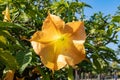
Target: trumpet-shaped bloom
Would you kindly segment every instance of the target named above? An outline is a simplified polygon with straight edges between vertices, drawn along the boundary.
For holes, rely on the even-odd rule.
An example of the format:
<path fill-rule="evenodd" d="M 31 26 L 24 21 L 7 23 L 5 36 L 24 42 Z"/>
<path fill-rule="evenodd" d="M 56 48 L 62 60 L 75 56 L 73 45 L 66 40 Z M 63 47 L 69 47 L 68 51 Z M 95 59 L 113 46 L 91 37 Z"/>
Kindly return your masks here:
<path fill-rule="evenodd" d="M 67 65 L 73 66 L 78 63 L 85 59 L 85 52 L 84 45 L 83 45 L 85 41 L 86 36 L 84 28 L 84 23 L 80 21 L 70 22 L 65 24 L 65 22 L 57 16 L 50 14 L 48 14 L 48 15 L 44 22 L 43 23 L 42 30 L 40 31 L 35 32 L 30 40 L 34 50 L 40 57 L 44 65 L 49 68 L 53 70 L 58 70 L 62 68 L 66 65 L 69 64 Z"/>

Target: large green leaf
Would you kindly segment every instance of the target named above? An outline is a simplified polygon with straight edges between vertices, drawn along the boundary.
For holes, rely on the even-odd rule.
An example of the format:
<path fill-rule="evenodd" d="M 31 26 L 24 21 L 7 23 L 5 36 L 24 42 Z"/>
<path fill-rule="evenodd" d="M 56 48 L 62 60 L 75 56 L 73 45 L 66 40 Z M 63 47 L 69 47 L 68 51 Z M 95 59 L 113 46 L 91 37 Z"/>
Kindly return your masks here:
<path fill-rule="evenodd" d="M 103 64 L 100 64 L 99 60 L 98 62 L 98 55 L 92 55 L 93 63 L 93 67 L 96 71 L 97 72 L 99 73 L 101 70 L 101 65 Z"/>
<path fill-rule="evenodd" d="M 0 35 L 0 48 L 6 48 L 7 47 L 6 43 L 7 45 L 7 41 L 6 38 L 2 35 Z"/>
<path fill-rule="evenodd" d="M 5 36 L 3 37 L 7 39 L 6 40 L 8 39 L 12 41 L 15 41 L 15 38 L 6 30 L 0 30 L 0 36 Z"/>
<path fill-rule="evenodd" d="M 10 69 L 17 69 L 18 67 L 17 61 L 16 60 L 14 56 L 13 57 L 9 51 L 6 51 L 1 48 L 0 49 L 0 62 L 1 62 L 5 63 L 3 64 L 7 66 L 5 67 L 8 67 Z"/>
<path fill-rule="evenodd" d="M 1 29 L 14 28 L 19 28 L 25 30 L 26 30 L 28 29 L 24 27 L 20 24 L 15 23 L 5 22 L 0 21 L 0 29 Z"/>
<path fill-rule="evenodd" d="M 16 58 L 18 62 L 20 68 L 19 69 L 20 73 L 22 73 L 29 64 L 31 62 L 32 58 L 32 52 L 28 52 L 20 51 L 21 52 L 17 53 Z"/>
<path fill-rule="evenodd" d="M 100 46 L 99 49 L 100 50 L 108 52 L 114 53 L 114 49 L 113 51 L 112 49 L 105 46 Z"/>

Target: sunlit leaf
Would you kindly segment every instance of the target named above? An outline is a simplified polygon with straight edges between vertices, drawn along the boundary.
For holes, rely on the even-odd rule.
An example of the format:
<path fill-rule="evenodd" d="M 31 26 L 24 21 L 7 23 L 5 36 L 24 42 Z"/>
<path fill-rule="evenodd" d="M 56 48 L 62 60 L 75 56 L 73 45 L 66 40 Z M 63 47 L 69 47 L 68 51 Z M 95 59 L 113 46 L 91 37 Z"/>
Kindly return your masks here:
<path fill-rule="evenodd" d="M 98 55 L 92 55 L 93 61 L 93 65 L 94 63 L 93 67 L 99 72 L 101 69 L 101 65 L 99 61 L 98 60 Z"/>
<path fill-rule="evenodd" d="M 9 67 L 9 69 L 14 69 L 14 70 L 18 68 L 18 64 L 15 58 L 15 57 L 12 56 L 9 51 L 6 51 L 1 48 L 0 49 L 0 61 L 2 61 L 5 65 Z"/>
<path fill-rule="evenodd" d="M 116 32 L 120 31 L 120 28 L 118 28 L 114 31 L 118 31 Z"/>
<path fill-rule="evenodd" d="M 113 17 L 112 21 L 116 22 L 120 22 L 120 16 L 113 16 Z"/>
<path fill-rule="evenodd" d="M 20 51 L 22 52 L 17 53 L 16 58 L 18 62 L 19 66 L 20 67 L 19 72 L 22 73 L 31 61 L 32 59 L 32 52 L 26 52 Z"/>
<path fill-rule="evenodd" d="M 12 2 L 12 0 L 0 0 L 0 5 L 5 5 L 9 3 L 7 2 Z"/>
<path fill-rule="evenodd" d="M 12 28 L 16 28 L 20 29 L 18 28 L 25 30 L 26 30 L 28 29 L 24 27 L 20 24 L 15 23 L 5 22 L 0 21 L 0 29 Z"/>
<path fill-rule="evenodd" d="M 1 43 L 5 45 L 7 42 L 5 37 L 1 35 L 0 36 L 0 43 Z M 3 46 L 1 44 L 0 45 Z"/>

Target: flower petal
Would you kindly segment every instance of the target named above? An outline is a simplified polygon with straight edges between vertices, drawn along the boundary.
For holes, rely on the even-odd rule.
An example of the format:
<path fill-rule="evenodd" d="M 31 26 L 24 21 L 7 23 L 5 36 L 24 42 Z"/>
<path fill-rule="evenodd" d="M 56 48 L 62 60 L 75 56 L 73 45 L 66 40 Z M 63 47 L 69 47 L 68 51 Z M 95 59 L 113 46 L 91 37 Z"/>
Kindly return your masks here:
<path fill-rule="evenodd" d="M 30 40 L 34 50 L 41 58 L 42 61 L 45 66 L 53 70 L 58 70 L 62 68 L 67 64 L 74 66 L 76 64 L 77 64 L 83 60 L 84 60 L 85 56 L 85 50 L 83 44 L 85 40 L 86 36 L 84 28 L 84 23 L 79 21 L 74 22 L 70 22 L 65 25 L 64 21 L 61 20 L 60 17 L 53 15 L 49 14 L 45 20 L 42 27 L 42 31 L 38 31 L 35 33 L 34 34 Z"/>
<path fill-rule="evenodd" d="M 10 22 L 11 21 L 10 14 L 8 6 L 7 6 L 5 11 L 2 12 L 2 13 L 4 16 L 3 22 Z"/>
<path fill-rule="evenodd" d="M 51 42 L 52 43 L 45 43 L 43 44 L 38 41 L 39 42 L 33 41 L 31 41 L 31 43 L 35 52 L 40 56 L 42 61 L 45 66 L 53 70 L 54 72 L 54 70 L 58 70 L 62 68 L 67 64 L 71 65 L 72 66 L 73 66 L 78 63 L 82 61 L 83 59 L 84 61 L 85 56 L 85 52 L 84 48 L 83 43 L 79 43 L 82 41 L 74 40 L 74 41 L 68 36 L 70 35 L 63 35 L 62 38 L 59 39 Z M 32 40 L 36 40 L 39 39 L 39 35 L 37 38 L 37 36 L 32 38 L 34 39 Z"/>
<path fill-rule="evenodd" d="M 80 62 L 85 59 L 85 50 L 83 44 L 82 44 L 77 45 L 76 43 L 76 47 L 74 44 L 71 44 L 66 52 L 64 52 L 64 54 L 67 64 L 72 65 L 70 66 L 74 66 L 74 65 L 79 63 Z M 70 44 L 70 43 L 69 42 L 69 44 Z"/>
<path fill-rule="evenodd" d="M 53 70 L 58 70 L 62 68 L 67 64 L 72 65 L 70 66 L 74 66 L 74 65 L 79 63 L 80 62 L 85 59 L 85 50 L 83 44 L 78 44 L 76 43 L 72 44 L 74 43 L 70 40 L 67 40 L 62 43 L 64 44 L 62 44 L 59 42 L 54 42 L 53 44 L 47 45 L 46 43 L 46 46 L 42 50 L 40 55 L 43 63 L 45 66 Z"/>
<path fill-rule="evenodd" d="M 53 44 L 49 44 L 49 46 L 47 43 L 46 45 L 41 51 L 40 56 L 42 61 L 44 65 L 54 71 L 54 70 L 58 70 L 58 66 L 56 60 L 57 62 L 57 58 L 59 54 L 58 55 L 55 51 L 54 53 L 54 45 Z M 61 68 L 60 66 L 59 70 Z"/>
<path fill-rule="evenodd" d="M 41 51 L 41 49 L 45 48 L 44 47 L 44 45 L 38 42 L 32 41 L 31 40 L 31 44 L 34 50 L 37 55 L 40 55 Z"/>
<path fill-rule="evenodd" d="M 12 70 L 8 70 L 4 79 L 5 80 L 13 80 L 14 78 L 14 73 L 16 73 Z"/>
<path fill-rule="evenodd" d="M 46 44 L 47 43 L 49 43 L 55 39 L 55 37 L 54 39 L 55 35 L 52 39 L 51 36 L 44 34 L 44 32 L 40 31 L 36 31 L 38 32 L 35 32 L 30 40 L 32 42 L 33 41 Z"/>
<path fill-rule="evenodd" d="M 80 40 L 84 42 L 86 38 L 86 34 L 84 28 L 84 23 L 80 21 L 75 21 L 77 22 L 70 22 L 66 24 L 64 29 L 64 33 L 71 33 L 72 35 L 72 39 L 75 40 Z"/>
<path fill-rule="evenodd" d="M 58 70 L 64 67 L 67 63 L 66 61 L 63 53 L 65 52 L 65 49 L 66 51 L 69 45 L 70 40 L 66 37 L 65 36 L 67 36 L 68 35 L 64 35 L 64 36 L 63 35 L 61 40 L 61 38 L 52 42 L 48 44 L 44 44 L 44 48 L 43 46 L 42 49 L 38 51 L 42 61 L 45 66 L 53 70 L 54 72 L 54 70 Z M 36 45 L 42 45 L 40 43 Z M 35 48 L 38 49 L 38 47 Z M 34 44 L 33 46 L 35 46 Z M 41 48 L 40 46 L 39 48 Z M 64 38 L 64 41 L 63 39 Z"/>
<path fill-rule="evenodd" d="M 65 24 L 63 20 L 59 17 L 51 14 L 48 14 L 48 15 L 44 22 L 42 27 L 42 31 L 47 35 L 51 36 L 51 37 L 55 35 L 60 33 L 60 32 L 63 28 Z"/>
<path fill-rule="evenodd" d="M 32 41 L 31 43 L 35 52 L 40 56 L 43 64 L 47 67 L 54 71 L 54 70 L 58 70 L 62 68 L 67 64 L 64 57 L 65 56 L 59 55 L 61 53 L 56 53 L 55 49 L 54 51 L 54 46 L 50 44 L 48 45 L 49 44 L 44 44 L 44 45 L 38 42 L 36 42 Z"/>
<path fill-rule="evenodd" d="M 61 18 L 60 20 L 60 17 L 53 15 L 49 14 L 43 23 L 42 30 L 43 31 L 38 31 L 35 33 L 34 34 L 32 37 L 33 38 L 29 40 L 31 41 L 35 41 L 43 43 L 46 42 L 50 42 L 56 39 L 57 39 L 57 38 L 60 34 L 60 33 L 63 28 L 65 23 L 64 22 Z"/>

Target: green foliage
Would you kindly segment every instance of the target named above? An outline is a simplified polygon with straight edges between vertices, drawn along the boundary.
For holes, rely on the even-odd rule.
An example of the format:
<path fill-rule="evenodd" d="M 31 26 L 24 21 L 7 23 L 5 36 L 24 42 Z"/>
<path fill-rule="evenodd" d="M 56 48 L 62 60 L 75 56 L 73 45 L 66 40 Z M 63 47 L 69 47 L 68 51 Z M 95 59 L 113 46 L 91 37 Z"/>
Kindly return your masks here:
<path fill-rule="evenodd" d="M 112 21 L 117 22 L 119 22 L 120 24 L 120 6 L 118 6 L 118 9 L 115 16 L 114 15 Z"/>
<path fill-rule="evenodd" d="M 0 61 L 4 63 L 4 65 L 5 65 L 11 69 L 14 70 L 18 68 L 18 64 L 15 58 L 15 57 L 12 56 L 9 51 L 6 51 L 1 48 L 0 49 Z M 12 62 L 12 63 L 11 64 L 11 62 Z"/>
<path fill-rule="evenodd" d="M 19 51 L 16 55 L 16 60 L 18 61 L 20 69 L 19 70 L 20 74 L 22 74 L 22 73 L 25 69 L 30 63 L 32 59 L 32 52 L 28 52 L 22 51 L 20 53 Z"/>
<path fill-rule="evenodd" d="M 116 22 L 120 22 L 120 16 L 113 16 L 113 17 L 112 21 Z"/>
<path fill-rule="evenodd" d="M 26 30 L 28 29 L 24 27 L 20 24 L 15 23 L 5 22 L 0 21 L 0 28 L 1 26 L 0 30 L 1 29 L 13 28 L 17 28 L 20 29 L 18 28 L 25 30 Z"/>
<path fill-rule="evenodd" d="M 43 21 L 47 15 L 48 12 L 52 13 L 50 14 L 55 14 L 59 16 L 66 22 L 78 20 L 86 20 L 85 23 L 85 27 L 87 34 L 87 39 L 85 44 L 86 52 L 86 56 L 87 60 L 83 61 L 82 63 L 78 64 L 79 68 L 83 70 L 84 72 L 87 71 L 91 71 L 93 70 L 99 73 L 106 70 L 105 69 L 110 65 L 108 63 L 111 61 L 115 61 L 120 62 L 115 53 L 115 51 L 108 47 L 108 44 L 112 43 L 117 44 L 118 42 L 118 36 L 117 34 L 119 30 L 120 32 L 120 28 L 119 21 L 120 23 L 119 9 L 117 15 L 113 16 L 111 20 L 111 15 L 108 15 L 104 16 L 101 12 L 93 14 L 87 21 L 85 18 L 84 9 L 85 7 L 92 8 L 91 6 L 83 2 L 79 2 L 78 0 L 73 1 L 65 0 L 15 0 L 0 0 L 0 73 L 3 73 L 4 68 L 13 69 L 16 71 L 16 76 L 19 77 L 18 75 L 22 75 L 20 76 L 25 77 L 27 75 L 23 73 L 28 69 L 29 69 L 27 73 L 35 74 L 37 73 L 32 73 L 32 71 L 36 66 L 39 71 L 39 75 L 36 76 L 43 76 L 42 80 L 51 80 L 54 76 L 54 80 L 57 80 L 61 78 L 62 80 L 66 80 L 67 74 L 68 73 L 67 69 L 63 69 L 58 71 L 55 71 L 55 74 L 52 74 L 51 71 L 46 68 L 43 65 L 38 57 L 32 50 L 32 48 L 29 41 L 27 41 L 35 31 L 40 30 L 42 25 Z M 3 11 L 4 11 L 7 5 L 8 7 L 9 5 L 10 12 L 11 22 L 3 22 L 4 15 L 3 17 L 2 12 Z M 0 77 L 2 77 L 3 74 L 0 74 Z M 28 77 L 32 77 L 28 74 L 27 76 Z"/>
<path fill-rule="evenodd" d="M 54 2 L 54 3 L 51 7 L 53 13 L 61 16 L 63 20 L 64 19 L 66 22 L 70 21 L 77 20 L 77 17 L 79 16 L 75 16 L 76 12 L 78 14 L 83 18 L 84 17 L 83 8 L 86 7 L 93 8 L 91 6 L 83 2 L 77 2 L 79 1 L 74 2 L 64 1 L 66 0 L 61 0 L 58 2 Z"/>
<path fill-rule="evenodd" d="M 104 15 L 100 12 L 98 13 L 96 13 L 92 16 L 91 16 L 90 20 L 84 21 L 87 23 L 85 23 L 87 34 L 88 32 L 87 40 L 85 44 L 86 45 L 87 57 L 88 57 L 91 62 L 92 60 L 93 65 L 93 69 L 97 71 L 99 73 L 104 70 L 104 67 L 109 66 L 109 61 L 115 61 L 119 62 L 119 59 L 115 58 L 118 56 L 114 53 L 116 52 L 107 46 L 107 45 L 111 43 L 117 44 L 118 43 L 117 32 L 118 32 L 117 29 L 119 29 L 119 26 L 113 22 L 109 21 L 111 20 L 110 15 L 102 16 Z"/>

